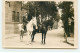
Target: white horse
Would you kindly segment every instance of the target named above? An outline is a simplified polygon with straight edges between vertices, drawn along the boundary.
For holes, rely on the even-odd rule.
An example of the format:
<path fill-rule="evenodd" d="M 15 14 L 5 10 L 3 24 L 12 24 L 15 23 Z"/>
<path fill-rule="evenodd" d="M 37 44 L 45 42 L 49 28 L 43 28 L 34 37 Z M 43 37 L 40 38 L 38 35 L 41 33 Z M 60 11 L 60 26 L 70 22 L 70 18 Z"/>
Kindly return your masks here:
<path fill-rule="evenodd" d="M 27 37 L 30 41 L 31 37 L 33 30 L 33 28 L 34 24 L 37 30 L 37 22 L 36 17 L 32 17 L 34 18 L 30 20 L 32 21 L 28 22 L 27 26 L 26 24 L 27 32 Z M 23 38 L 24 32 L 23 25 L 23 24 L 18 24 L 19 29 L 20 33 L 20 39 L 22 42 Z"/>
<path fill-rule="evenodd" d="M 32 19 L 31 20 L 26 26 L 27 30 L 27 37 L 30 41 L 31 40 L 31 36 L 33 31 L 33 28 L 34 24 L 37 30 L 37 22 L 36 17 L 32 17 L 34 18 Z"/>

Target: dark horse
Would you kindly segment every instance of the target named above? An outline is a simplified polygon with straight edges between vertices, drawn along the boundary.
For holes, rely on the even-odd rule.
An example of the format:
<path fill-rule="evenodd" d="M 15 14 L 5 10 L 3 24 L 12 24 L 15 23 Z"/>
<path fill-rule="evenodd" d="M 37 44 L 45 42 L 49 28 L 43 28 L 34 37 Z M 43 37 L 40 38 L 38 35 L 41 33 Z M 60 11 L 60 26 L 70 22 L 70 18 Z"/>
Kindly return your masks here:
<path fill-rule="evenodd" d="M 35 29 L 35 26 L 34 26 L 34 29 L 32 33 L 31 39 L 32 38 L 32 42 L 34 42 L 34 37 L 36 33 L 42 33 L 42 41 L 41 42 L 42 44 L 45 44 L 46 42 L 45 43 L 46 35 L 48 30 L 48 26 L 50 26 L 51 24 L 49 24 L 50 23 L 49 20 L 43 21 L 43 23 L 41 25 L 39 25 L 40 28 L 39 29 Z M 39 32 L 39 29 L 40 29 L 40 32 Z M 48 23 L 49 22 L 49 23 Z"/>

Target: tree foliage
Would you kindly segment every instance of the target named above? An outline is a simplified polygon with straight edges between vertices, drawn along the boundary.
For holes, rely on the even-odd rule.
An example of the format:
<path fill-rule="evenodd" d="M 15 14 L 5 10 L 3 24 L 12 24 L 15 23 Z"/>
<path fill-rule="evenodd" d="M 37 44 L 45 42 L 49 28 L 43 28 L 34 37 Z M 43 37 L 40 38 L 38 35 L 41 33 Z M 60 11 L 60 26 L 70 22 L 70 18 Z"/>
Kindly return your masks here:
<path fill-rule="evenodd" d="M 69 1 L 70 2 L 66 1 L 68 2 L 65 1 L 63 3 L 62 1 L 59 5 L 59 8 L 63 9 L 62 10 L 62 17 L 61 15 L 63 22 L 64 26 L 64 30 L 68 37 L 69 35 L 70 37 L 70 33 L 73 31 L 74 31 L 74 22 L 71 23 L 71 25 L 68 24 L 70 24 L 69 21 L 70 17 L 73 21 L 73 19 L 72 17 L 74 17 L 74 13 L 73 2 Z M 68 18 L 69 18 L 69 19 L 68 20 Z M 73 23 L 73 24 L 72 25 L 72 23 Z M 73 32 L 73 33 L 74 33 L 74 32 Z"/>
<path fill-rule="evenodd" d="M 28 12 L 29 10 L 29 16 L 33 17 L 31 16 L 36 16 L 37 17 L 40 13 L 43 19 L 44 15 L 45 16 L 49 15 L 55 18 L 57 14 L 58 10 L 57 9 L 56 3 L 53 1 L 54 2 L 45 1 L 47 2 L 41 1 L 33 1 L 31 2 L 32 1 L 28 2 L 25 4 L 24 4 L 23 8 L 27 10 Z M 30 17 L 28 18 L 32 19 Z"/>
<path fill-rule="evenodd" d="M 67 19 L 70 18 L 74 17 L 74 13 L 73 2 L 69 1 L 70 2 L 66 1 L 68 2 L 65 1 L 64 2 L 60 2 L 58 6 L 58 7 L 62 9 L 62 17 L 63 21 L 69 20 Z"/>

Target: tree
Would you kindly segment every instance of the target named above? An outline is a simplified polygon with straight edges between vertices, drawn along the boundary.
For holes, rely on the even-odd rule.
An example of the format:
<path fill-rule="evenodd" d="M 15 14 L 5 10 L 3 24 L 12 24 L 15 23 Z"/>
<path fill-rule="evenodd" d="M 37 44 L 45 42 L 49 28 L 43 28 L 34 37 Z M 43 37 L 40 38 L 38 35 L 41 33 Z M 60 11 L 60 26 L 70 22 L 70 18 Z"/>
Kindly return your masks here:
<path fill-rule="evenodd" d="M 74 18 L 74 13 L 73 2 L 69 1 L 70 2 L 66 1 L 61 2 L 59 3 L 58 7 L 62 9 L 62 17 L 61 15 L 64 25 L 64 29 L 68 37 L 69 35 L 70 37 L 69 31 L 69 27 L 68 18 L 71 18 L 71 20 L 73 16 Z"/>
<path fill-rule="evenodd" d="M 31 16 L 28 18 L 32 19 L 30 17 L 35 16 L 37 17 L 40 13 L 42 16 L 42 18 L 45 18 L 43 17 L 48 15 L 49 17 L 49 15 L 55 18 L 56 18 L 57 13 L 58 11 L 56 5 L 56 4 L 53 0 L 52 2 L 46 1 L 47 2 L 41 1 L 33 1 L 31 2 L 32 1 L 28 2 L 25 4 L 24 4 L 23 8 L 27 10 L 28 12 L 29 10 L 29 16 Z"/>
<path fill-rule="evenodd" d="M 59 2 L 61 3 L 57 6 L 62 9 L 62 17 L 63 21 L 68 20 L 66 19 L 70 18 L 74 17 L 74 13 L 73 2 L 68 1 L 70 2 L 63 1 L 65 2 Z"/>

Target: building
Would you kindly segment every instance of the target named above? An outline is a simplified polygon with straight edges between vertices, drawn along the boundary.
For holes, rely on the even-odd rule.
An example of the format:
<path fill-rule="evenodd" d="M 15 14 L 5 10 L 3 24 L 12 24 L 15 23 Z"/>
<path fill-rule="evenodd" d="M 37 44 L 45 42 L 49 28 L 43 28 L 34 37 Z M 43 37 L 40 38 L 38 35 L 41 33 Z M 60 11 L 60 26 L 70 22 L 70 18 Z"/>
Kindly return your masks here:
<path fill-rule="evenodd" d="M 22 11 L 22 3 L 23 5 L 22 1 L 5 1 L 5 30 L 6 34 L 10 33 L 8 34 L 12 33 L 10 34 L 14 33 L 15 33 L 15 34 L 19 32 L 18 30 L 18 26 L 17 25 L 22 22 L 22 14 L 23 16 Z"/>

